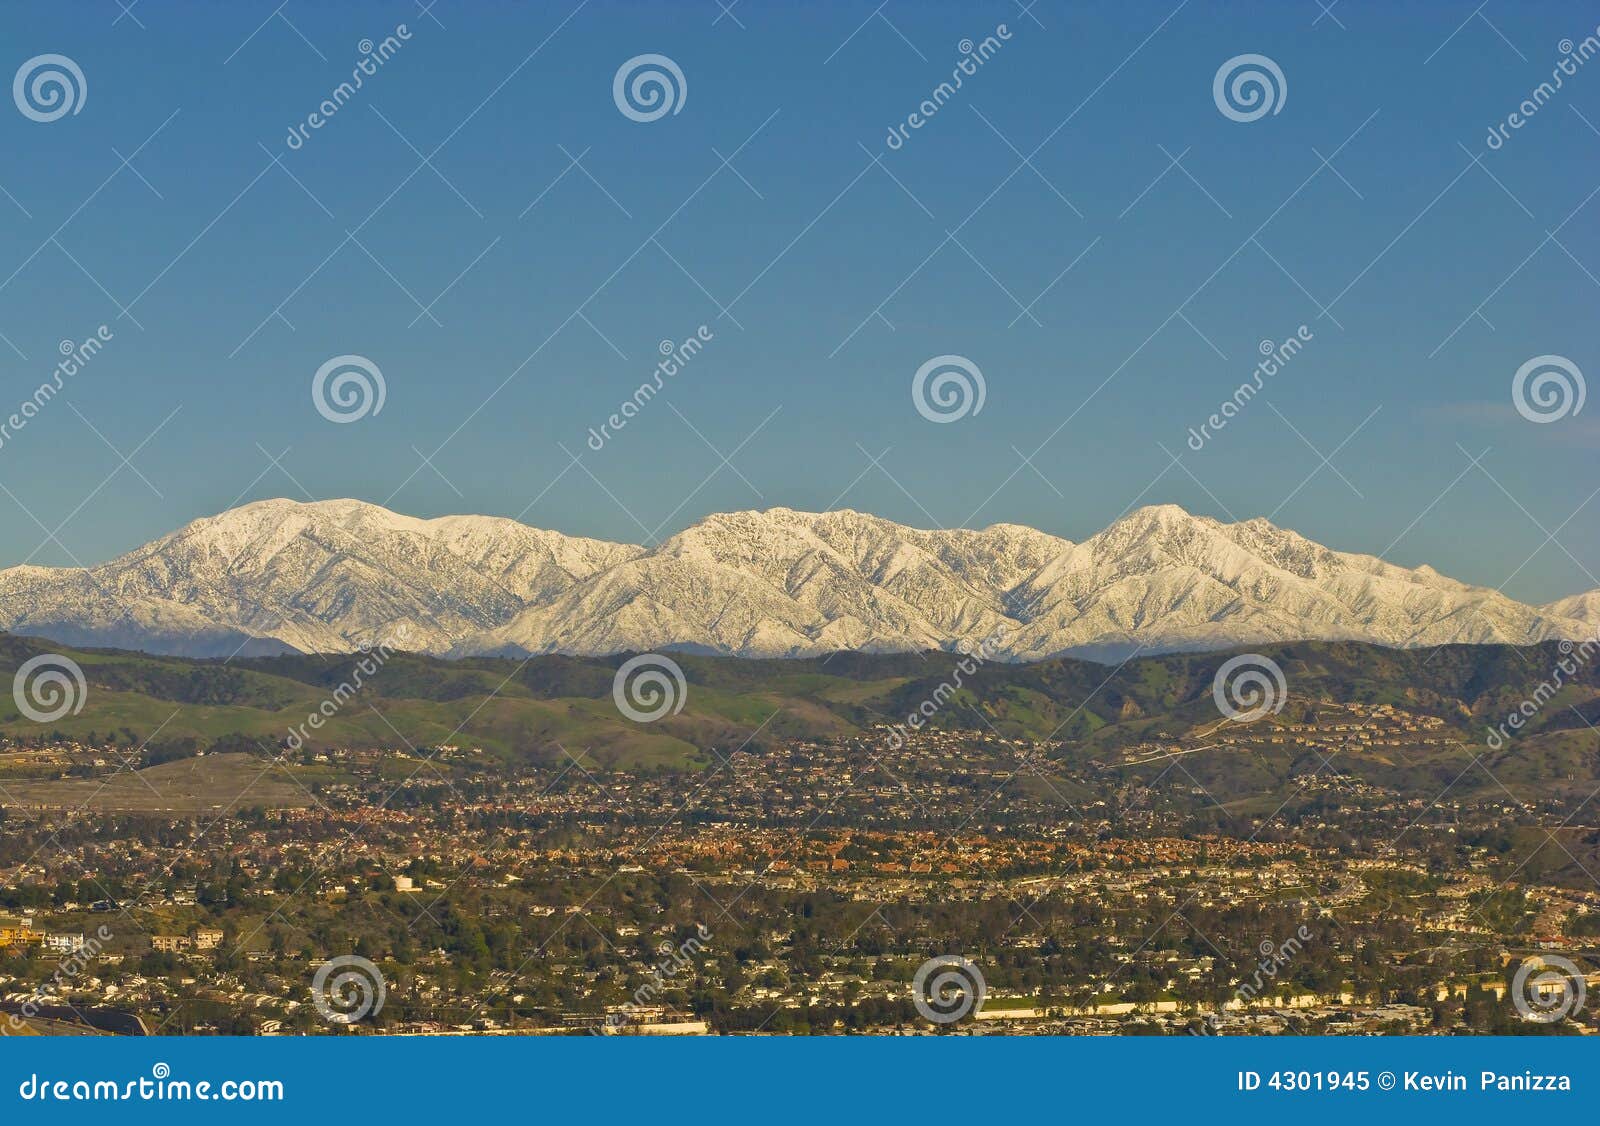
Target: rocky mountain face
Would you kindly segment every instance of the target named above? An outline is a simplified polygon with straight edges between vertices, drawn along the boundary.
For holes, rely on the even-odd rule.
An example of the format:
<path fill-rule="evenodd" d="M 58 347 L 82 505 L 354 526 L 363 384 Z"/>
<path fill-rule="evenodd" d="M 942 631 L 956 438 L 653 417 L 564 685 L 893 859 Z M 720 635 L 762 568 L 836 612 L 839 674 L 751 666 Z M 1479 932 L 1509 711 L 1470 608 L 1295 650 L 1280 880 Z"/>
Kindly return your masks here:
<path fill-rule="evenodd" d="M 651 549 L 567 536 L 499 518 L 464 515 L 422 521 L 354 500 L 303 503 L 270 499 L 201 520 L 107 563 L 85 569 L 24 566 L 0 571 L 0 628 L 67 642 L 198 656 L 345 651 L 386 640 L 408 649 L 451 655 L 593 654 L 673 648 L 766 657 L 849 651 L 902 651 L 979 645 L 1004 659 L 1029 660 L 1070 653 L 1114 660 L 1130 654 L 1309 639 L 1361 640 L 1399 647 L 1592 637 L 1600 619 L 1600 591 L 1535 608 L 1421 567 L 1411 571 L 1369 556 L 1337 552 L 1259 519 L 1228 525 L 1169 505 L 1140 508 L 1078 545 L 1017 524 L 927 532 L 848 510 L 817 514 L 782 509 L 712 515 Z"/>

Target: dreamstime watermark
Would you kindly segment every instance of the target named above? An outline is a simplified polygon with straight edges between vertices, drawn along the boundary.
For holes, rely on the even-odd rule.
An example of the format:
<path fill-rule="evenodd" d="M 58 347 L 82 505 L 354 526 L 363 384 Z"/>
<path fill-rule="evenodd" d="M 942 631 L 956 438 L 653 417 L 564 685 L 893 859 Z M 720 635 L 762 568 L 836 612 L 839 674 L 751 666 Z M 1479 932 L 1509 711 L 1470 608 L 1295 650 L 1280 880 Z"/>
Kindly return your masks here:
<path fill-rule="evenodd" d="M 52 996 L 59 997 L 63 989 L 80 976 L 99 957 L 106 943 L 112 939 L 113 933 L 107 926 L 101 925 L 93 935 L 68 952 L 57 965 L 48 982 L 36 986 L 32 994 L 22 1002 L 17 1013 L 8 1013 L 5 1024 L 0 1027 L 0 1035 L 22 1035 L 27 1033 L 26 1021 L 37 1017 L 42 1008 L 52 1003 Z M 45 992 L 47 985 L 53 990 L 52 995 Z"/>
<path fill-rule="evenodd" d="M 1012 34 L 1006 23 L 996 25 L 994 33 L 976 44 L 970 39 L 963 39 L 957 44 L 961 57 L 951 72 L 950 80 L 941 82 L 903 121 L 891 126 L 887 134 L 886 144 L 889 149 L 897 151 L 910 139 L 910 130 L 919 130 L 937 115 L 963 85 L 963 78 L 976 75 L 980 67 L 994 56 L 1005 42 L 1011 40 Z"/>
<path fill-rule="evenodd" d="M 1198 453 L 1207 442 L 1228 425 L 1263 388 L 1266 379 L 1279 373 L 1315 334 L 1303 323 L 1279 345 L 1268 339 L 1261 340 L 1257 348 L 1263 358 L 1255 368 L 1250 379 L 1240 385 L 1197 430 L 1193 426 L 1188 431 L 1187 446 Z"/>
<path fill-rule="evenodd" d="M 601 1032 L 613 1033 L 627 1023 L 632 1015 L 642 1008 L 654 1005 L 673 979 L 690 967 L 694 960 L 714 934 L 702 924 L 696 924 L 696 932 L 674 948 L 670 943 L 662 942 L 656 949 L 662 959 L 650 972 L 648 979 L 639 986 L 623 1006 L 607 1014 Z"/>
<path fill-rule="evenodd" d="M 1553 954 L 1530 956 L 1522 962 L 1514 976 L 1510 991 L 1514 1007 L 1524 1020 L 1535 1023 L 1555 1023 L 1574 1015 L 1583 1009 L 1586 999 L 1586 977 L 1577 965 L 1568 958 Z"/>
<path fill-rule="evenodd" d="M 682 110 L 687 98 L 687 81 L 681 69 L 669 56 L 647 52 L 630 58 L 619 67 L 613 79 L 613 98 L 617 108 L 626 118 L 639 123 L 653 122 L 669 114 L 676 115 Z"/>
<path fill-rule="evenodd" d="M 1249 53 L 1235 56 L 1223 63 L 1214 76 L 1213 97 L 1218 110 L 1231 121 L 1242 123 L 1253 122 L 1269 114 L 1276 115 L 1282 110 L 1287 98 L 1287 81 L 1281 69 L 1275 61 L 1265 55 Z"/>
<path fill-rule="evenodd" d="M 946 424 L 980 412 L 986 399 L 986 382 L 982 373 L 974 362 L 964 356 L 948 354 L 931 358 L 919 368 L 912 378 L 912 401 L 918 413 L 931 422 Z"/>
<path fill-rule="evenodd" d="M 1600 648 L 1600 634 L 1575 644 L 1569 640 L 1560 641 L 1558 647 L 1562 655 L 1552 668 L 1550 674 L 1495 728 L 1488 728 L 1487 746 L 1493 750 L 1499 750 L 1536 715 L 1561 688 L 1572 681 L 1579 671 L 1586 667 Z"/>
<path fill-rule="evenodd" d="M 890 750 L 900 750 L 910 735 L 920 730 L 964 686 L 966 678 L 974 675 L 981 666 L 990 660 L 1003 645 L 1009 630 L 1008 624 L 1001 624 L 994 632 L 980 641 L 977 646 L 962 650 L 962 659 L 956 663 L 950 678 L 940 683 L 907 717 L 904 723 L 894 725 L 889 738 Z"/>
<path fill-rule="evenodd" d="M 1240 981 L 1233 992 L 1234 1007 L 1243 1008 L 1254 1002 L 1276 979 L 1281 971 L 1303 951 L 1305 944 L 1313 939 L 1314 935 L 1303 923 L 1290 938 L 1282 942 L 1264 939 L 1257 948 L 1261 958 L 1250 981 Z M 1213 1013 L 1206 1017 L 1204 1029 L 1190 1029 L 1196 1035 L 1215 1033 L 1221 1023 L 1219 1014 Z"/>
<path fill-rule="evenodd" d="M 641 654 L 626 661 L 618 669 L 614 677 L 612 692 L 614 704 L 624 717 L 639 723 L 655 722 L 669 714 L 675 715 L 682 711 L 687 699 L 687 683 L 681 667 L 670 658 L 656 654 Z"/>
<path fill-rule="evenodd" d="M 1220 713 L 1228 719 L 1241 724 L 1251 723 L 1267 715 L 1279 713 L 1287 702 L 1287 683 L 1282 669 L 1275 661 L 1261 654 L 1250 653 L 1231 658 L 1218 668 L 1213 680 L 1212 691 L 1213 700 Z"/>
<path fill-rule="evenodd" d="M 312 380 L 312 401 L 319 414 L 333 423 L 348 424 L 380 412 L 386 400 L 386 382 L 376 363 L 361 355 L 349 354 L 332 358 L 319 367 Z"/>
<path fill-rule="evenodd" d="M 677 344 L 668 339 L 662 339 L 657 348 L 663 358 L 657 364 L 650 379 L 641 384 L 598 429 L 590 427 L 586 441 L 590 449 L 598 452 L 664 388 L 665 380 L 676 375 L 713 339 L 715 334 L 703 323 L 696 330 L 694 335 Z"/>
<path fill-rule="evenodd" d="M 357 46 L 361 57 L 351 71 L 351 80 L 341 82 L 304 120 L 291 126 L 287 132 L 286 147 L 297 152 L 309 140 L 311 131 L 319 130 L 331 120 L 363 86 L 364 79 L 376 75 L 381 67 L 392 58 L 411 37 L 411 32 L 405 23 L 397 25 L 392 33 L 376 44 L 370 39 L 362 39 Z"/>
<path fill-rule="evenodd" d="M 108 326 L 101 324 L 94 333 L 79 343 L 65 338 L 59 343 L 58 351 L 62 358 L 55 367 L 50 379 L 38 386 L 30 397 L 23 399 L 16 411 L 0 423 L 0 449 L 27 426 L 64 387 L 66 380 L 81 372 L 113 337 L 114 333 Z"/>
<path fill-rule="evenodd" d="M 353 954 L 334 957 L 322 963 L 314 974 L 311 986 L 313 1004 L 323 1019 L 331 1024 L 346 1025 L 353 1024 L 382 1012 L 387 996 L 386 981 L 380 969 L 369 959 Z"/>
<path fill-rule="evenodd" d="M 1586 396 L 1586 381 L 1574 361 L 1559 355 L 1547 354 L 1532 358 L 1519 367 L 1512 380 L 1512 403 L 1522 417 L 1534 423 L 1546 424 L 1577 415 L 1583 407 Z"/>
<path fill-rule="evenodd" d="M 33 1072 L 18 1085 L 18 1096 L 25 1101 L 96 1102 L 285 1101 L 285 1086 L 280 1079 L 228 1079 L 219 1081 L 171 1079 L 171 1067 L 163 1061 L 152 1065 L 150 1076 L 142 1076 L 123 1082 L 107 1079 L 79 1080 L 42 1078 Z"/>
<path fill-rule="evenodd" d="M 980 969 L 968 959 L 959 955 L 944 955 L 928 959 L 916 970 L 911 987 L 913 1006 L 924 1019 L 937 1024 L 955 1023 L 980 1010 L 987 994 L 986 981 Z"/>
<path fill-rule="evenodd" d="M 1551 72 L 1551 80 L 1542 82 L 1510 113 L 1500 122 L 1489 127 L 1486 140 L 1487 148 L 1498 151 L 1510 137 L 1510 130 L 1519 130 L 1549 102 L 1564 85 L 1563 78 L 1575 76 L 1581 66 L 1600 51 L 1600 27 L 1594 32 L 1575 45 L 1571 39 L 1562 39 L 1558 45 L 1558 50 L 1562 57 Z"/>
<path fill-rule="evenodd" d="M 38 723 L 52 723 L 70 714 L 77 715 L 83 710 L 87 696 L 87 684 L 81 667 L 71 658 L 58 654 L 50 653 L 33 657 L 20 665 L 13 679 L 13 699 L 20 713 L 29 720 Z"/>
<path fill-rule="evenodd" d="M 299 751 L 310 737 L 306 730 L 319 731 L 329 719 L 333 718 L 344 706 L 387 662 L 393 654 L 407 639 L 410 632 L 410 624 L 402 623 L 388 636 L 380 640 L 376 646 L 363 646 L 361 650 L 363 656 L 353 665 L 350 677 L 337 685 L 331 694 L 323 699 L 316 710 L 310 713 L 304 722 L 290 728 L 283 744 L 289 751 Z"/>
<path fill-rule="evenodd" d="M 65 55 L 49 53 L 35 56 L 25 61 L 15 74 L 13 85 L 14 102 L 21 113 L 34 122 L 47 123 L 55 121 L 69 114 L 76 115 L 82 110 L 87 98 L 87 81 L 81 69 L 75 61 Z"/>

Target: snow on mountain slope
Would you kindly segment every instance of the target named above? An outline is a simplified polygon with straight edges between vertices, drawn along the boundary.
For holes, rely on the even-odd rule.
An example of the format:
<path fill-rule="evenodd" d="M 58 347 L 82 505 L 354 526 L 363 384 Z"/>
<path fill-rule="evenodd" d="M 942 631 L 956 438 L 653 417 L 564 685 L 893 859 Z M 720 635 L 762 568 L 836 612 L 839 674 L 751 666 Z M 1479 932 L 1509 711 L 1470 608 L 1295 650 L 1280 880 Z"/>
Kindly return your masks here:
<path fill-rule="evenodd" d="M 344 651 L 406 628 L 407 647 L 441 652 L 461 636 L 506 622 L 529 602 L 552 599 L 574 583 L 640 553 L 640 548 L 561 536 L 503 519 L 467 516 L 418 521 L 363 502 L 343 500 L 310 504 L 270 499 L 202 520 L 107 563 L 86 569 L 15 568 L 0 573 L 0 627 L 88 643 L 145 648 L 165 652 L 224 654 L 248 638 L 247 650 Z M 200 645 L 185 642 L 190 632 L 215 634 Z"/>
<path fill-rule="evenodd" d="M 677 645 L 762 656 L 787 656 L 840 649 L 891 650 L 938 648 L 962 637 L 986 637 L 1009 623 L 1003 600 L 1010 584 L 1071 544 L 1029 529 L 1001 526 L 978 532 L 923 532 L 848 510 L 813 515 L 782 509 L 713 515 L 661 544 L 655 551 L 568 593 L 553 605 L 533 607 L 506 626 L 460 644 L 456 652 L 549 652 L 599 653 Z"/>
<path fill-rule="evenodd" d="M 918 530 L 855 511 L 804 513 L 783 508 L 709 516 L 652 549 L 559 535 L 500 518 L 464 515 L 422 521 L 350 499 L 311 504 L 272 499 L 203 519 L 110 562 L 87 569 L 22 566 L 0 572 L 0 627 L 70 642 L 209 656 L 248 652 L 348 650 L 406 629 L 405 647 L 449 655 L 620 652 L 672 647 L 755 656 L 790 656 L 838 650 L 893 651 L 957 646 L 999 636 L 1001 654 L 1019 660 L 1073 652 L 1112 660 L 1131 653 L 1305 639 L 1357 639 L 1398 646 L 1469 642 L 1524 643 L 1591 636 L 1600 617 L 1600 591 L 1535 608 L 1421 567 L 1411 571 L 1370 556 L 1336 552 L 1259 518 L 1229 525 L 1166 505 L 1138 509 L 1078 545 L 1017 524 L 948 531 Z"/>
<path fill-rule="evenodd" d="M 1092 647 L 1102 656 L 1147 649 L 1202 648 L 1310 638 L 1363 640 L 1398 646 L 1494 642 L 1521 644 L 1574 635 L 1575 624 L 1516 602 L 1492 590 L 1459 583 L 1424 567 L 1409 571 L 1370 556 L 1336 552 L 1260 519 L 1227 525 L 1166 505 L 1138 509 L 1052 562 L 1027 581 L 1017 593 L 1026 627 L 1012 640 L 1015 651 L 1035 657 Z"/>
<path fill-rule="evenodd" d="M 1600 589 L 1576 595 L 1550 603 L 1540 608 L 1543 613 L 1560 618 L 1573 619 L 1588 624 L 1592 637 L 1595 630 L 1600 630 Z"/>

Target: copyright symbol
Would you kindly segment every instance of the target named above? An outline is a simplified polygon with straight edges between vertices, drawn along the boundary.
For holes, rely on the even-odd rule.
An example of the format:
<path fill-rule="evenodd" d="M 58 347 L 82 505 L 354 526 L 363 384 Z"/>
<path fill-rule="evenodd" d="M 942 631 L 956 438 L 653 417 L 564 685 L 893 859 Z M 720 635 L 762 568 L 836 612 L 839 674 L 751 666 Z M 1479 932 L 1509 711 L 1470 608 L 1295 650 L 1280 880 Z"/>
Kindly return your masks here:
<path fill-rule="evenodd" d="M 1383 1090 L 1392 1090 L 1396 1084 L 1396 1077 L 1392 1072 L 1384 1071 L 1378 1075 L 1377 1080 L 1378 1086 Z"/>

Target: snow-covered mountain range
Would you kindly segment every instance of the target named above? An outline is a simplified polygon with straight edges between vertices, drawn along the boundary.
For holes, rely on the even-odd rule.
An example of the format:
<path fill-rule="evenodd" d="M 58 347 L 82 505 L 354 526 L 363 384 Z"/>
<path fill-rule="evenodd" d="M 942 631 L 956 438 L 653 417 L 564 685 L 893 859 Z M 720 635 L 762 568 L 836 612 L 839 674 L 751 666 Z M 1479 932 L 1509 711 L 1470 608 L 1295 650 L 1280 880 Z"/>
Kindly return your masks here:
<path fill-rule="evenodd" d="M 675 648 L 763 657 L 806 655 L 836 650 L 897 651 L 977 645 L 1006 659 L 1031 660 L 1067 653 L 1112 660 L 1128 654 L 1308 639 L 1351 639 L 1401 646 L 1587 638 L 1600 626 L 1600 590 L 1535 608 L 1424 568 L 1411 570 L 1369 556 L 1336 552 L 1258 518 L 1229 525 L 1166 505 L 1137 509 L 1080 544 L 1006 523 L 979 530 L 925 531 L 849 510 L 815 514 L 783 509 L 711 515 L 652 549 L 562 535 L 500 518 L 461 515 L 423 521 L 355 500 L 302 503 L 279 499 L 253 503 L 198 521 L 107 563 L 83 569 L 22 566 L 0 571 L 0 628 L 67 642 L 198 656 L 347 650 L 398 637 L 405 648 L 449 655 L 597 654 Z"/>

